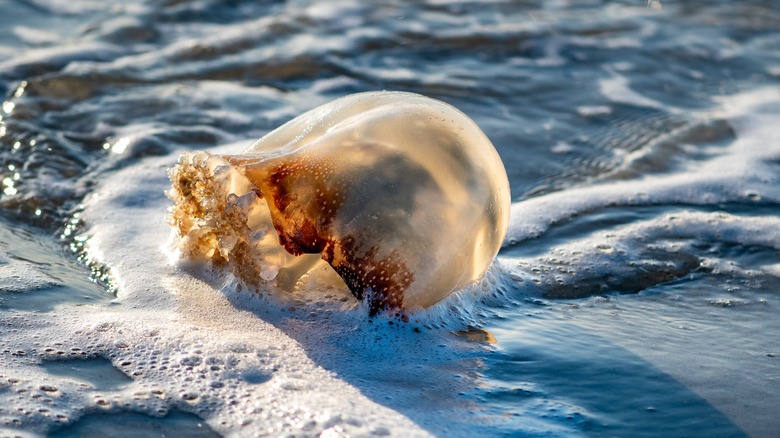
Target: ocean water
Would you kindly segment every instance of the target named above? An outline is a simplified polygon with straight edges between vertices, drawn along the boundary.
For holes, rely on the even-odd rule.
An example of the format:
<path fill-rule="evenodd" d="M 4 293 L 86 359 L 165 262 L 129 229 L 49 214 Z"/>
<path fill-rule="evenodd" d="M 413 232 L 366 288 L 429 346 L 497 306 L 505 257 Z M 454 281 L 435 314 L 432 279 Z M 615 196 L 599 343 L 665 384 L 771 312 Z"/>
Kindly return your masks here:
<path fill-rule="evenodd" d="M 0 436 L 543 436 L 777 436 L 780 425 L 780 77 L 780 13 L 773 1 L 387 1 L 380 5 L 357 1 L 125 0 L 0 0 L 0 358 Z M 363 305 L 331 291 L 314 291 L 304 296 L 256 295 L 218 271 L 176 260 L 165 221 L 167 172 L 184 149 L 235 153 L 294 116 L 337 97 L 370 90 L 408 90 L 448 102 L 472 117 L 496 145 L 509 175 L 513 203 L 509 234 L 495 263 L 481 282 L 403 323 L 382 317 L 369 318 Z"/>

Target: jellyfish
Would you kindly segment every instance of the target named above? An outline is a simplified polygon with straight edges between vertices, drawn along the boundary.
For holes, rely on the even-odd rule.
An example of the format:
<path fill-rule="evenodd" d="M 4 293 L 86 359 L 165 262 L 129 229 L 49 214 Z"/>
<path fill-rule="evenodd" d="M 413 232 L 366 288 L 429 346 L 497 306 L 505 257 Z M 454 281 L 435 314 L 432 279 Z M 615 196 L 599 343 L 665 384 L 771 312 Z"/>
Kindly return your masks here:
<path fill-rule="evenodd" d="M 368 307 L 371 316 L 381 311 L 399 314 L 430 306 L 479 279 L 491 265 L 506 235 L 510 205 L 509 182 L 502 161 L 489 139 L 470 118 L 449 104 L 414 93 L 385 91 L 354 94 L 333 101 L 306 112 L 264 136 L 238 155 L 218 155 L 203 151 L 183 153 L 169 174 L 173 186 L 166 193 L 173 202 L 169 216 L 182 257 L 221 265 L 245 283 L 258 286 L 268 283 L 291 293 L 304 275 L 327 271 Z"/>

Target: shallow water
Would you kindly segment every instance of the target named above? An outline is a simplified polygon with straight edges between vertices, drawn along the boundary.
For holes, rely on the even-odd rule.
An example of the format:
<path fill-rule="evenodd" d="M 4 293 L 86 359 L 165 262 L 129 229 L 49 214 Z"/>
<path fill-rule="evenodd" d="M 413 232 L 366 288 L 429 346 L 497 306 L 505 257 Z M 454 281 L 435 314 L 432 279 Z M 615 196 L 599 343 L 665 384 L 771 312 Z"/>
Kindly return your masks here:
<path fill-rule="evenodd" d="M 0 434 L 77 436 L 88 430 L 237 435 L 338 435 L 773 436 L 780 427 L 775 411 L 780 404 L 780 184 L 780 86 L 780 14 L 770 1 L 642 2 L 634 1 L 390 2 L 374 7 L 357 2 L 127 1 L 123 2 L 0 0 L 6 22 L 0 28 L 0 184 Z M 312 107 L 348 93 L 383 89 L 413 91 L 451 103 L 473 118 L 493 141 L 507 168 L 514 200 L 509 234 L 496 264 L 482 283 L 400 325 L 383 318 L 368 319 L 363 308 L 330 293 L 298 297 L 256 296 L 218 273 L 173 262 L 165 223 L 167 170 L 185 148 L 234 153 L 279 124 Z"/>

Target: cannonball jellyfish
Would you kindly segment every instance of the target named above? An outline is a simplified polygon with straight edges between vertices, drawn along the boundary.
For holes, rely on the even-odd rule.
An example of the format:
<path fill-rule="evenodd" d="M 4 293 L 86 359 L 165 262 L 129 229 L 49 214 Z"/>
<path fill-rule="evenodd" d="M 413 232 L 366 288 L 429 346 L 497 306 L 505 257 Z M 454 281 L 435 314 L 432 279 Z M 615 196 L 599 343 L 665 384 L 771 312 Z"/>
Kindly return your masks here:
<path fill-rule="evenodd" d="M 421 95 L 404 92 L 367 92 L 344 97 L 310 110 L 264 136 L 238 155 L 217 155 L 206 152 L 184 153 L 169 174 L 173 187 L 166 193 L 174 203 L 169 218 L 184 258 L 209 261 L 225 267 L 244 282 L 259 286 L 264 282 L 274 282 L 283 290 L 293 291 L 301 277 L 325 266 L 359 300 L 366 300 L 370 314 L 426 308 L 482 277 L 498 253 L 507 229 L 511 194 L 504 166 L 492 143 L 471 119 L 451 105 Z"/>

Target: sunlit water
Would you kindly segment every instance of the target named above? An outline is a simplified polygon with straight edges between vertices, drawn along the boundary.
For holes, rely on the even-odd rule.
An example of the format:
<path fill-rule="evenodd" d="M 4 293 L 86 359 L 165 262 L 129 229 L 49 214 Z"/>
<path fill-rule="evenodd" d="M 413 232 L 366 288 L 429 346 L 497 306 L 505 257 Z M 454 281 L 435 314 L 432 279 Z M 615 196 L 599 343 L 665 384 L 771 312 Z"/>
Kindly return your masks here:
<path fill-rule="evenodd" d="M 0 0 L 0 89 L 3 95 L 0 139 L 0 434 L 75 436 L 94 434 L 274 435 L 521 436 L 775 436 L 780 427 L 780 180 L 780 14 L 773 2 L 572 1 L 484 2 L 387 2 L 381 7 L 362 2 L 80 1 Z M 366 309 L 332 294 L 257 296 L 217 272 L 174 263 L 164 220 L 168 169 L 185 148 L 235 153 L 276 126 L 317 105 L 349 93 L 384 89 L 412 91 L 450 102 L 474 119 L 492 140 L 507 167 L 514 201 L 509 234 L 496 264 L 482 282 L 404 323 L 366 315 Z"/>

